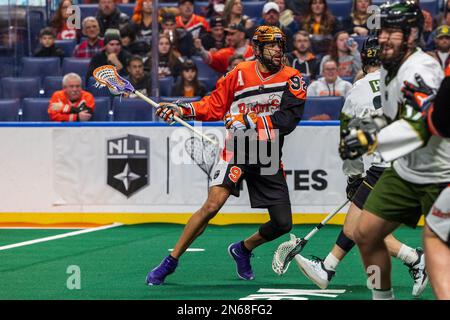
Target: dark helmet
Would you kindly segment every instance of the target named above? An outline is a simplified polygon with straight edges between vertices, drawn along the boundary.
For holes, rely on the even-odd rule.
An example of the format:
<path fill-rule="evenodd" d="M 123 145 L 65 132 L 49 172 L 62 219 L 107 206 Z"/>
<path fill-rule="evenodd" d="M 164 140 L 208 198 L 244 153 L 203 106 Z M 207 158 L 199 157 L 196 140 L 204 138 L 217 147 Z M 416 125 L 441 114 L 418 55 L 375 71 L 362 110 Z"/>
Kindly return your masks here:
<path fill-rule="evenodd" d="M 419 6 L 415 1 L 411 0 L 400 0 L 392 2 L 388 2 L 380 6 L 380 12 L 381 28 L 391 28 L 400 29 L 407 35 L 410 33 L 411 29 L 415 27 L 419 29 L 419 36 L 423 28 L 424 21 L 424 17 L 421 10 Z"/>
<path fill-rule="evenodd" d="M 380 60 L 379 58 L 381 49 L 378 41 L 378 37 L 375 35 L 369 35 L 369 37 L 365 40 L 361 50 L 361 59 L 363 67 L 363 71 L 364 70 L 366 66 L 379 66 L 380 64 Z"/>
<path fill-rule="evenodd" d="M 286 37 L 284 33 L 280 28 L 273 26 L 267 26 L 263 25 L 258 27 L 255 31 L 252 40 L 254 46 L 259 47 L 259 53 L 255 55 L 261 63 L 265 66 L 271 71 L 276 71 L 280 69 L 282 65 L 278 66 L 273 64 L 272 60 L 266 59 L 263 55 L 263 51 L 264 45 L 275 42 L 279 43 L 282 50 L 282 56 L 286 51 Z"/>

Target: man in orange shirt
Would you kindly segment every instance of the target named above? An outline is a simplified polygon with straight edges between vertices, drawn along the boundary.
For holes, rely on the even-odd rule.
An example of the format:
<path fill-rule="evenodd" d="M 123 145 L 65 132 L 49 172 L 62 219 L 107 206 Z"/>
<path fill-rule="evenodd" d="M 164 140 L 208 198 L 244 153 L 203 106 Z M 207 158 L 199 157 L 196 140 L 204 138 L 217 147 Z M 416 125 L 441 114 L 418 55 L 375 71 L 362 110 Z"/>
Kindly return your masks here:
<path fill-rule="evenodd" d="M 89 121 L 91 118 L 95 108 L 95 103 L 93 95 L 90 93 L 81 89 L 81 78 L 76 73 L 68 73 L 63 78 L 63 90 L 61 90 L 54 92 L 50 100 L 48 110 L 51 121 L 66 121 L 70 122 L 79 121 Z"/>
<path fill-rule="evenodd" d="M 229 59 L 234 55 L 239 54 L 243 56 L 245 60 L 251 60 L 255 58 L 253 47 L 247 43 L 245 36 L 245 29 L 243 25 L 239 23 L 240 24 L 234 24 L 225 29 L 227 33 L 226 38 L 226 43 L 229 44 L 229 47 L 221 49 L 215 52 L 207 51 L 203 48 L 200 38 L 195 40 L 194 45 L 201 55 L 205 63 L 206 63 L 213 69 L 219 72 L 223 73 L 227 72 Z"/>
<path fill-rule="evenodd" d="M 267 208 L 271 219 L 264 224 L 252 235 L 244 240 L 233 243 L 227 249 L 236 265 L 238 276 L 244 280 L 253 280 L 254 276 L 250 263 L 251 251 L 262 244 L 273 240 L 290 231 L 292 226 L 292 215 L 288 189 L 281 160 L 282 149 L 284 138 L 296 128 L 303 115 L 306 93 L 305 83 L 297 70 L 283 64 L 286 45 L 286 36 L 278 27 L 261 26 L 256 29 L 253 39 L 256 61 L 246 61 L 239 64 L 217 82 L 217 88 L 208 96 L 197 102 L 189 103 L 162 104 L 156 114 L 171 124 L 175 115 L 185 119 L 195 119 L 201 121 L 217 121 L 224 120 L 228 136 L 221 158 L 212 170 L 213 176 L 207 199 L 204 204 L 189 220 L 181 236 L 170 255 L 148 274 L 146 280 L 148 285 L 161 285 L 168 275 L 174 272 L 178 264 L 178 260 L 195 239 L 204 231 L 211 219 L 215 216 L 231 195 L 239 196 L 241 183 L 245 178 L 249 193 L 252 208 Z M 257 152 L 251 145 L 246 152 L 232 143 L 243 138 L 242 142 L 248 139 L 261 150 L 271 150 L 270 155 Z"/>
<path fill-rule="evenodd" d="M 180 15 L 176 19 L 176 24 L 177 28 L 184 28 L 187 32 L 191 33 L 194 39 L 199 38 L 202 34 L 206 32 L 210 32 L 210 28 L 208 23 L 204 17 L 194 14 L 194 0 L 179 0 L 179 5 Z"/>

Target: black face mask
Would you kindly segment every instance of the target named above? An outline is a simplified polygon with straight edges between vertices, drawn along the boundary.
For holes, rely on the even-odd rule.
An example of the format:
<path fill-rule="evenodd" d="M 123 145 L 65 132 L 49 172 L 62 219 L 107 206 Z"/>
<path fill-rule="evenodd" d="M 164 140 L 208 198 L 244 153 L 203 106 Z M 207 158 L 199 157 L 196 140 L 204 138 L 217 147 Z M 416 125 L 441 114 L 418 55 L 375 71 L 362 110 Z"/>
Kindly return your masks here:
<path fill-rule="evenodd" d="M 272 55 L 269 59 L 265 58 L 263 52 L 265 43 L 261 45 L 259 45 L 259 50 L 260 54 L 258 55 L 257 56 L 258 60 L 272 73 L 277 72 L 282 68 L 282 62 L 281 60 L 279 65 L 273 64 Z M 281 52 L 282 60 L 286 50 L 285 49 L 285 45 L 284 43 L 280 43 L 281 48 L 282 48 Z"/>

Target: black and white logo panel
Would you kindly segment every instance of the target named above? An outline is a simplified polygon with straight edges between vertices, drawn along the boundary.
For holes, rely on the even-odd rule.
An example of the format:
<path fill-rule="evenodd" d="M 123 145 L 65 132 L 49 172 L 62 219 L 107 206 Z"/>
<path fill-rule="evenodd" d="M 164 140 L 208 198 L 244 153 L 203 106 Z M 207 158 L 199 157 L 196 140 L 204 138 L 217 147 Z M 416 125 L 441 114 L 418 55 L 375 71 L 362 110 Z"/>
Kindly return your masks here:
<path fill-rule="evenodd" d="M 123 194 L 128 198 L 149 184 L 149 163 L 150 147 L 149 138 L 133 135 L 128 135 L 123 137 L 111 139 L 107 140 L 107 184 Z"/>

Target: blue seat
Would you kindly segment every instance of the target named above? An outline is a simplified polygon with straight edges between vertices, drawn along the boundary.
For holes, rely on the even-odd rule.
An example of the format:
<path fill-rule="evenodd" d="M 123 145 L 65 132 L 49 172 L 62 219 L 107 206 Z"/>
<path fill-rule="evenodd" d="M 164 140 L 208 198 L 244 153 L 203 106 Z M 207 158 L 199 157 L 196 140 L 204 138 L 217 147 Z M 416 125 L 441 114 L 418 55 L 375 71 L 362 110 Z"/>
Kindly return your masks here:
<path fill-rule="evenodd" d="M 98 4 L 79 4 L 78 6 L 80 9 L 81 17 L 81 21 L 85 18 L 89 16 L 96 16 L 98 9 Z"/>
<path fill-rule="evenodd" d="M 309 85 L 311 82 L 310 76 L 304 75 L 302 75 L 302 77 L 305 82 L 306 86 L 310 86 Z"/>
<path fill-rule="evenodd" d="M 28 97 L 39 97 L 40 83 L 40 79 L 35 77 L 6 77 L 1 79 L 1 83 L 3 95 L 3 98 L 12 99 L 20 99 Z"/>
<path fill-rule="evenodd" d="M 160 96 L 170 96 L 171 94 L 172 85 L 174 84 L 174 78 L 172 77 L 165 77 L 158 80 L 159 84 Z"/>
<path fill-rule="evenodd" d="M 262 17 L 262 13 L 263 7 L 265 3 L 264 1 L 249 1 L 244 3 L 243 6 L 243 14 L 248 16 L 251 18 L 260 18 Z"/>
<path fill-rule="evenodd" d="M 135 5 L 135 3 L 128 3 L 126 4 L 117 4 L 118 9 L 123 13 L 127 14 L 130 18 L 132 17 Z"/>
<path fill-rule="evenodd" d="M 47 122 L 51 120 L 48 113 L 49 98 L 24 98 L 22 104 L 22 121 L 29 122 Z"/>
<path fill-rule="evenodd" d="M 340 18 L 344 18 L 349 16 L 351 12 L 352 6 L 352 1 L 350 0 L 327 0 L 328 8 L 329 8 L 333 15 Z"/>
<path fill-rule="evenodd" d="M 64 52 L 64 56 L 67 57 L 72 57 L 76 44 L 77 44 L 75 39 L 72 39 L 68 40 L 55 40 L 55 43 L 56 47 L 61 48 Z"/>
<path fill-rule="evenodd" d="M 95 100 L 95 109 L 91 121 L 112 121 L 110 112 L 111 110 L 110 105 L 111 101 L 110 98 L 104 97 L 96 97 Z"/>
<path fill-rule="evenodd" d="M 61 74 L 60 62 L 60 58 L 56 57 L 22 57 L 22 69 L 21 76 L 26 77 L 39 77 L 42 79 L 47 76 L 60 76 Z"/>
<path fill-rule="evenodd" d="M 437 0 L 420 0 L 420 5 L 421 9 L 428 11 L 434 18 L 439 12 L 439 1 Z M 445 2 L 443 1 L 442 1 L 440 2 Z"/>
<path fill-rule="evenodd" d="M 113 117 L 114 121 L 153 121 L 154 117 L 154 108 L 144 101 L 140 99 L 131 99 L 115 97 L 113 101 Z"/>
<path fill-rule="evenodd" d="M 111 98 L 112 96 L 110 92 L 106 87 L 98 88 L 95 86 L 96 80 L 91 76 L 88 80 L 86 88 L 86 90 L 96 97 L 107 97 Z"/>
<path fill-rule="evenodd" d="M 163 2 L 159 1 L 158 3 L 158 7 L 162 8 L 165 7 L 178 7 L 178 2 Z"/>
<path fill-rule="evenodd" d="M 303 118 L 303 120 L 307 120 L 314 116 L 322 114 L 328 114 L 332 120 L 338 120 L 344 103 L 344 97 L 307 97 L 305 107 Z"/>
<path fill-rule="evenodd" d="M 0 57 L 0 78 L 3 77 L 9 77 L 14 76 L 15 64 L 15 62 L 14 57 L 2 57 L 4 56 Z"/>
<path fill-rule="evenodd" d="M 203 61 L 201 57 L 197 56 L 192 56 L 191 58 L 194 62 L 196 65 L 198 69 L 198 77 L 201 78 L 214 78 L 215 76 L 216 80 L 220 75 L 220 74 L 210 67 Z"/>
<path fill-rule="evenodd" d="M 200 97 L 191 97 L 189 98 L 181 96 L 180 97 L 176 97 L 170 96 L 171 97 L 165 96 L 161 96 L 161 102 L 172 102 L 172 103 L 176 101 L 188 103 L 198 101 L 202 98 Z"/>
<path fill-rule="evenodd" d="M 18 113 L 20 101 L 17 99 L 0 99 L 0 122 L 9 121 L 17 121 L 18 119 Z"/>
<path fill-rule="evenodd" d="M 73 72 L 77 74 L 81 77 L 85 77 L 87 73 L 90 61 L 90 59 L 78 58 L 72 58 L 66 57 L 68 58 L 64 58 L 62 65 L 62 75 L 66 75 L 68 73 Z"/>
<path fill-rule="evenodd" d="M 341 77 L 341 79 L 349 82 L 352 84 L 353 84 L 354 77 L 352 76 L 343 76 L 345 77 Z"/>
<path fill-rule="evenodd" d="M 216 84 L 218 79 L 217 77 L 211 77 L 213 78 L 207 77 L 199 77 L 198 80 L 206 87 L 207 91 L 208 92 L 212 91 L 216 88 Z"/>
<path fill-rule="evenodd" d="M 204 7 L 205 9 L 208 5 L 209 4 L 208 1 L 195 1 L 194 4 L 194 13 L 198 15 L 202 15 L 203 13 Z M 161 4 L 162 6 L 162 3 Z"/>
<path fill-rule="evenodd" d="M 39 44 L 39 33 L 42 28 L 46 27 L 48 21 L 47 19 L 47 15 L 45 12 L 45 7 L 33 7 L 30 5 L 26 11 L 26 16 L 24 21 L 28 22 L 29 37 L 31 40 L 29 44 L 30 46 L 28 49 L 30 55 L 35 51 Z"/>

